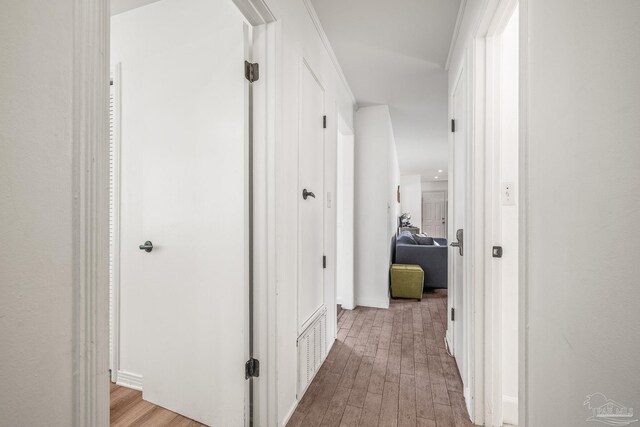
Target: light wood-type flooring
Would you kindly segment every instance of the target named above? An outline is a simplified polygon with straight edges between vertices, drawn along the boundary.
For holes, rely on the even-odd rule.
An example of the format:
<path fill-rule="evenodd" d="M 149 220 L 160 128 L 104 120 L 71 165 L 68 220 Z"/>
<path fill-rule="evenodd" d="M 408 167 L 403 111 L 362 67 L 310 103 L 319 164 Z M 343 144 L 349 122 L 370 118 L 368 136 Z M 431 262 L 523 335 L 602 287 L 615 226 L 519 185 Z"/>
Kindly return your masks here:
<path fill-rule="evenodd" d="M 444 341 L 447 319 L 447 290 L 425 293 L 423 300 L 392 300 L 390 309 L 357 308 L 353 310 L 343 310 L 338 322 L 338 337 L 320 370 L 306 392 L 286 427 L 340 426 L 449 427 L 472 427 L 464 402 L 462 384 L 454 358 L 448 355 Z"/>
<path fill-rule="evenodd" d="M 188 427 L 205 426 L 195 421 L 143 400 L 142 399 L 142 392 L 112 384 L 111 383 L 110 422 L 110 426 L 127 427 L 131 426 L 140 427 L 162 427 L 166 426 L 175 427 Z"/>

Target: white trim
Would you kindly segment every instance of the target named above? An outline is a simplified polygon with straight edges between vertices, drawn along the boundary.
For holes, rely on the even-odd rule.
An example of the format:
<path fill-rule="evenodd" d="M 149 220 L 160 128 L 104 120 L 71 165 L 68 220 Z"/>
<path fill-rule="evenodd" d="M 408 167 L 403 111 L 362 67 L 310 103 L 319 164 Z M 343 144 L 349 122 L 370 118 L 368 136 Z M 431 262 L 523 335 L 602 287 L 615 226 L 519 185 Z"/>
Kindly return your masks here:
<path fill-rule="evenodd" d="M 504 395 L 502 397 L 503 419 L 504 420 L 503 425 L 506 423 L 508 425 L 514 425 L 513 422 L 517 423 L 518 415 L 518 398 L 516 397 Z"/>
<path fill-rule="evenodd" d="M 244 16 L 247 21 L 253 26 L 257 26 L 275 21 L 276 20 L 274 15 L 267 4 L 264 0 L 232 0 L 236 6 Z"/>
<path fill-rule="evenodd" d="M 110 299 L 110 341 L 111 345 L 110 352 L 110 360 L 111 382 L 117 382 L 120 363 L 120 230 L 121 176 L 120 172 L 121 160 L 121 63 L 117 63 L 114 67 L 112 78 L 113 100 L 113 177 L 113 257 L 110 281 L 111 290 Z"/>
<path fill-rule="evenodd" d="M 518 291 L 519 303 L 518 309 L 519 361 L 518 388 L 519 392 L 518 401 L 519 405 L 518 416 L 520 427 L 527 427 L 529 418 L 527 398 L 528 374 L 529 370 L 527 357 L 528 349 L 528 290 L 530 281 L 528 268 L 530 256 L 528 217 L 530 202 L 529 181 L 530 183 L 529 170 L 530 147 L 529 140 L 529 125 L 530 119 L 528 106 L 530 94 L 529 67 L 529 0 L 519 0 L 519 11 L 520 16 L 519 31 L 519 87 L 519 186 L 518 190 L 519 212 L 519 287 Z"/>
<path fill-rule="evenodd" d="M 142 375 L 141 375 L 119 370 L 117 374 L 118 379 L 116 383 L 118 385 L 140 391 L 144 390 L 143 389 L 143 379 Z"/>
<path fill-rule="evenodd" d="M 388 309 L 390 304 L 388 299 L 366 298 L 356 298 L 356 306 L 361 306 L 377 308 Z"/>
<path fill-rule="evenodd" d="M 310 0 L 302 0 L 309 14 L 321 40 L 333 64 L 336 71 L 352 101 L 353 104 L 357 106 L 357 102 L 355 97 L 344 74 L 342 69 L 331 45 L 322 26 L 321 22 Z"/>
<path fill-rule="evenodd" d="M 473 211 L 474 218 L 478 219 L 473 237 L 476 243 L 472 249 L 475 269 L 473 273 L 474 289 L 479 295 L 474 301 L 474 319 L 476 335 L 474 346 L 476 354 L 474 366 L 476 380 L 472 390 L 479 413 L 472 417 L 473 422 L 491 426 L 502 426 L 503 412 L 501 342 L 501 286 L 492 279 L 501 267 L 493 262 L 491 248 L 496 240 L 495 230 L 500 220 L 496 211 L 494 198 L 499 189 L 495 189 L 496 157 L 495 148 L 499 142 L 496 130 L 499 125 L 498 103 L 499 88 L 496 84 L 499 79 L 496 61 L 499 57 L 499 47 L 495 36 L 502 32 L 518 0 L 488 0 L 479 17 L 477 29 L 473 36 L 473 89 L 472 93 L 474 113 L 473 144 L 476 149 L 474 162 L 476 187 L 470 196 L 474 206 Z M 519 378 L 519 388 L 524 386 Z M 522 218 L 519 227 L 523 227 Z"/>
<path fill-rule="evenodd" d="M 447 57 L 444 68 L 447 72 L 450 66 L 454 51 L 458 41 L 460 27 L 463 19 L 466 6 L 467 0 L 461 0 L 460 6 L 458 12 L 451 40 Z"/>
<path fill-rule="evenodd" d="M 275 147 L 274 119 L 275 109 L 275 85 L 276 39 L 279 35 L 279 23 L 273 22 L 253 27 L 254 40 L 252 61 L 260 63 L 260 78 L 254 85 L 254 134 L 254 258 L 254 356 L 262 363 L 260 379 L 254 382 L 254 413 L 256 425 L 277 425 L 276 329 L 275 245 L 274 201 Z"/>
<path fill-rule="evenodd" d="M 109 408 L 108 287 L 108 177 L 109 29 L 110 5 L 108 0 L 75 0 L 74 6 L 73 109 L 73 190 L 74 194 L 73 213 L 73 261 L 74 266 L 72 287 L 74 296 L 73 325 L 73 367 L 75 373 L 73 395 L 73 425 L 103 427 L 109 426 Z"/>

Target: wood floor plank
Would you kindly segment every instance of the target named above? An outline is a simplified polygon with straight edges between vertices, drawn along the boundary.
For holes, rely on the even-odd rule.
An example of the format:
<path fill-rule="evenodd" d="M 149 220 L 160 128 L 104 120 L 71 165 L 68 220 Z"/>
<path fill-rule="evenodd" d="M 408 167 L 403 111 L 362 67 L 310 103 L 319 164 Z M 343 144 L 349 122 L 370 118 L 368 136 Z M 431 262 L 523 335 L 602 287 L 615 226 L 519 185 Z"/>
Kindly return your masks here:
<path fill-rule="evenodd" d="M 321 426 L 326 427 L 337 427 L 340 425 L 347 403 L 351 390 L 343 387 L 338 387 L 330 402 L 327 410 L 322 421 Z"/>
<path fill-rule="evenodd" d="M 436 423 L 437 427 L 455 427 L 451 406 L 438 404 L 435 404 L 434 406 L 436 418 Z"/>
<path fill-rule="evenodd" d="M 464 398 L 462 393 L 450 391 L 449 393 L 454 420 L 455 427 L 473 427 L 473 424 L 470 419 L 465 403 Z"/>
<path fill-rule="evenodd" d="M 393 324 L 391 323 L 387 323 L 385 322 L 382 327 L 378 344 L 378 348 L 387 349 L 388 351 L 391 341 L 392 332 Z"/>
<path fill-rule="evenodd" d="M 296 410 L 287 423 L 286 427 L 302 427 L 303 425 L 303 421 L 305 417 L 305 414 Z"/>
<path fill-rule="evenodd" d="M 382 327 L 384 323 L 385 315 L 385 310 L 377 310 L 376 312 L 375 319 L 373 325 L 375 327 Z"/>
<path fill-rule="evenodd" d="M 339 385 L 346 388 L 352 388 L 361 362 L 364 351 L 364 347 L 360 345 L 356 345 L 351 353 L 351 354 L 343 372 L 341 378 Z"/>
<path fill-rule="evenodd" d="M 444 375 L 448 391 L 463 392 L 462 385 L 459 379 L 458 369 L 454 357 L 450 356 L 445 349 L 440 349 L 440 356 Z"/>
<path fill-rule="evenodd" d="M 428 356 L 428 367 L 434 404 L 450 405 L 449 397 L 445 379 L 443 374 L 440 357 L 438 356 Z"/>
<path fill-rule="evenodd" d="M 352 351 L 355 346 L 356 338 L 348 336 L 345 340 L 339 353 L 333 363 L 332 367 L 331 372 L 338 374 L 342 374 L 345 367 Z"/>
<path fill-rule="evenodd" d="M 363 356 L 355 379 L 349 396 L 348 405 L 362 408 L 367 394 L 371 373 L 373 366 L 374 358 L 369 356 Z"/>
<path fill-rule="evenodd" d="M 358 407 L 347 405 L 343 415 L 342 420 L 339 427 L 357 427 L 361 416 L 362 409 Z"/>
<path fill-rule="evenodd" d="M 124 387 L 116 385 L 110 387 L 111 404 L 110 421 L 110 426 L 129 427 L 161 427 L 165 426 L 178 427 L 191 427 L 204 426 L 202 424 L 158 406 L 143 400 L 142 399 L 142 392 Z"/>
<path fill-rule="evenodd" d="M 414 334 L 418 332 L 421 333 L 423 332 L 423 325 L 420 305 L 416 305 L 412 306 L 413 325 L 412 326 Z"/>
<path fill-rule="evenodd" d="M 319 390 L 314 399 L 303 421 L 303 425 L 306 427 L 310 427 L 319 426 L 323 419 L 329 404 L 338 386 L 338 382 L 340 381 L 340 375 L 335 373 L 331 372 L 323 380 Z"/>
<path fill-rule="evenodd" d="M 413 375 L 414 373 L 414 347 L 413 334 L 409 332 L 409 335 L 403 335 L 402 343 L 401 348 L 401 373 Z"/>
<path fill-rule="evenodd" d="M 154 409 L 155 405 L 149 402 L 143 400 L 139 400 L 133 405 L 116 421 L 110 424 L 114 427 L 125 427 L 137 425 L 138 419 L 142 418 L 148 412 Z"/>
<path fill-rule="evenodd" d="M 402 343 L 402 326 L 403 328 L 402 320 L 403 314 L 401 309 L 395 310 L 392 328 L 391 343 Z"/>
<path fill-rule="evenodd" d="M 427 359 L 426 343 L 424 339 L 423 332 L 414 332 L 414 359 L 415 363 L 420 363 L 427 364 Z"/>
<path fill-rule="evenodd" d="M 399 383 L 389 382 L 385 382 L 384 390 L 381 402 L 381 408 L 378 427 L 397 427 L 398 419 L 399 386 Z"/>
<path fill-rule="evenodd" d="M 417 418 L 417 427 L 437 427 L 437 425 L 435 421 L 422 418 Z"/>
<path fill-rule="evenodd" d="M 416 363 L 416 372 L 415 376 L 416 392 L 416 411 L 417 417 L 435 421 L 435 416 L 433 402 L 433 397 L 427 364 Z"/>
<path fill-rule="evenodd" d="M 371 374 L 369 383 L 368 392 L 376 394 L 382 395 L 384 387 L 385 380 L 387 368 L 388 357 L 389 349 L 378 349 L 376 356 L 374 360 Z"/>
<path fill-rule="evenodd" d="M 398 427 L 416 427 L 416 392 L 415 379 L 414 375 L 401 374 L 400 379 L 399 398 L 398 421 Z"/>
<path fill-rule="evenodd" d="M 392 343 L 389 350 L 387 366 L 386 375 L 385 381 L 390 382 L 399 383 L 399 379 L 401 362 L 401 350 L 402 348 L 401 343 Z"/>
<path fill-rule="evenodd" d="M 179 415 L 166 409 L 161 407 L 155 406 L 154 408 L 136 421 L 136 427 L 148 427 L 169 426 Z"/>
<path fill-rule="evenodd" d="M 381 326 L 372 326 L 365 349 L 364 356 L 368 356 L 375 357 L 377 350 L 380 337 L 381 333 Z"/>
<path fill-rule="evenodd" d="M 368 392 L 366 396 L 364 406 L 362 410 L 362 413 L 359 424 L 362 427 L 366 427 L 377 426 L 379 421 L 379 417 L 381 408 L 382 398 L 382 394 L 377 394 Z"/>

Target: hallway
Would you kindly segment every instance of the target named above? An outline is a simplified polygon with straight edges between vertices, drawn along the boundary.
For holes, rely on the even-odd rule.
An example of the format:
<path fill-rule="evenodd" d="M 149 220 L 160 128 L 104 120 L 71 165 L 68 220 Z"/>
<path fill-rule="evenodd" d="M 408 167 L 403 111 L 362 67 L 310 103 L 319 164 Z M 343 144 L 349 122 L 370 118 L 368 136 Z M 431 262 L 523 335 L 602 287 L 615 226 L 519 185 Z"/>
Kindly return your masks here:
<path fill-rule="evenodd" d="M 462 383 L 454 359 L 447 354 L 444 341 L 447 320 L 446 316 L 447 290 L 437 290 L 424 295 L 422 302 L 406 300 L 392 300 L 389 310 L 359 307 L 351 311 L 345 310 L 338 322 L 338 337 L 326 360 L 286 426 L 399 426 L 465 427 L 471 425 L 464 403 Z"/>

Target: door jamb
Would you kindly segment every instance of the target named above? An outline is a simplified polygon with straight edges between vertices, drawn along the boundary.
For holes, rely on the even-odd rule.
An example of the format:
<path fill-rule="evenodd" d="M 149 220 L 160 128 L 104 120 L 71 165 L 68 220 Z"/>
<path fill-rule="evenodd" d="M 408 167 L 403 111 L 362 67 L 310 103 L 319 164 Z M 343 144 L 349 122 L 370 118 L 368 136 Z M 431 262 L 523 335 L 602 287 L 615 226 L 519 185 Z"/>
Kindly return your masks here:
<path fill-rule="evenodd" d="M 474 344 L 479 358 L 485 361 L 478 360 L 473 369 L 483 372 L 484 381 L 476 381 L 474 392 L 483 402 L 479 416 L 474 422 L 482 422 L 486 425 L 502 425 L 501 356 L 500 318 L 493 315 L 500 307 L 496 288 L 492 282 L 493 211 L 494 190 L 492 186 L 494 169 L 493 150 L 498 141 L 494 131 L 498 114 L 496 78 L 495 61 L 498 54 L 495 36 L 503 30 L 519 0 L 487 0 L 473 39 L 473 67 L 474 81 L 473 96 L 474 120 L 473 139 L 477 154 L 475 161 L 477 167 L 476 176 L 483 184 L 476 187 L 472 194 L 475 216 L 483 219 L 479 225 L 485 232 L 476 236 L 478 244 L 474 245 L 473 250 L 478 261 L 473 272 L 475 287 L 485 295 L 475 301 L 474 314 L 475 329 L 478 333 Z M 525 310 L 526 286 L 524 282 L 526 262 L 526 187 L 526 156 L 523 132 L 525 115 L 523 110 L 525 89 L 524 80 L 526 73 L 523 68 L 525 52 L 524 24 L 526 17 L 523 5 L 527 0 L 520 0 L 520 71 L 519 190 L 519 249 L 520 253 L 519 274 L 519 425 L 524 427 L 526 414 L 524 394 L 526 388 L 524 351 L 526 343 Z"/>
<path fill-rule="evenodd" d="M 338 113 L 337 117 L 336 136 L 336 156 L 341 155 L 339 152 L 342 148 L 337 138 L 337 132 L 340 132 L 344 136 L 354 138 L 355 136 L 355 132 L 347 122 Z M 351 310 L 355 308 L 355 281 L 351 280 L 350 288 L 351 294 L 349 298 L 342 301 L 342 308 L 345 309 Z M 338 270 L 337 272 L 338 265 L 337 258 L 338 253 L 337 248 L 338 240 L 336 236 L 335 242 L 336 246 L 334 249 L 336 269 L 335 274 L 335 285 L 334 294 L 337 302 Z M 337 220 L 338 208 L 341 209 L 338 205 L 338 191 L 343 191 L 337 188 L 337 177 L 338 171 L 336 168 L 336 185 L 335 200 L 337 209 L 335 209 L 336 221 L 336 231 L 337 229 Z M 353 278 L 354 266 L 354 262 L 352 261 L 351 277 Z M 336 318 L 336 324 L 335 331 L 337 337 L 337 315 Z M 352 224 L 352 232 L 355 232 L 354 224 Z M 354 168 L 353 167 L 355 173 L 355 166 Z"/>

